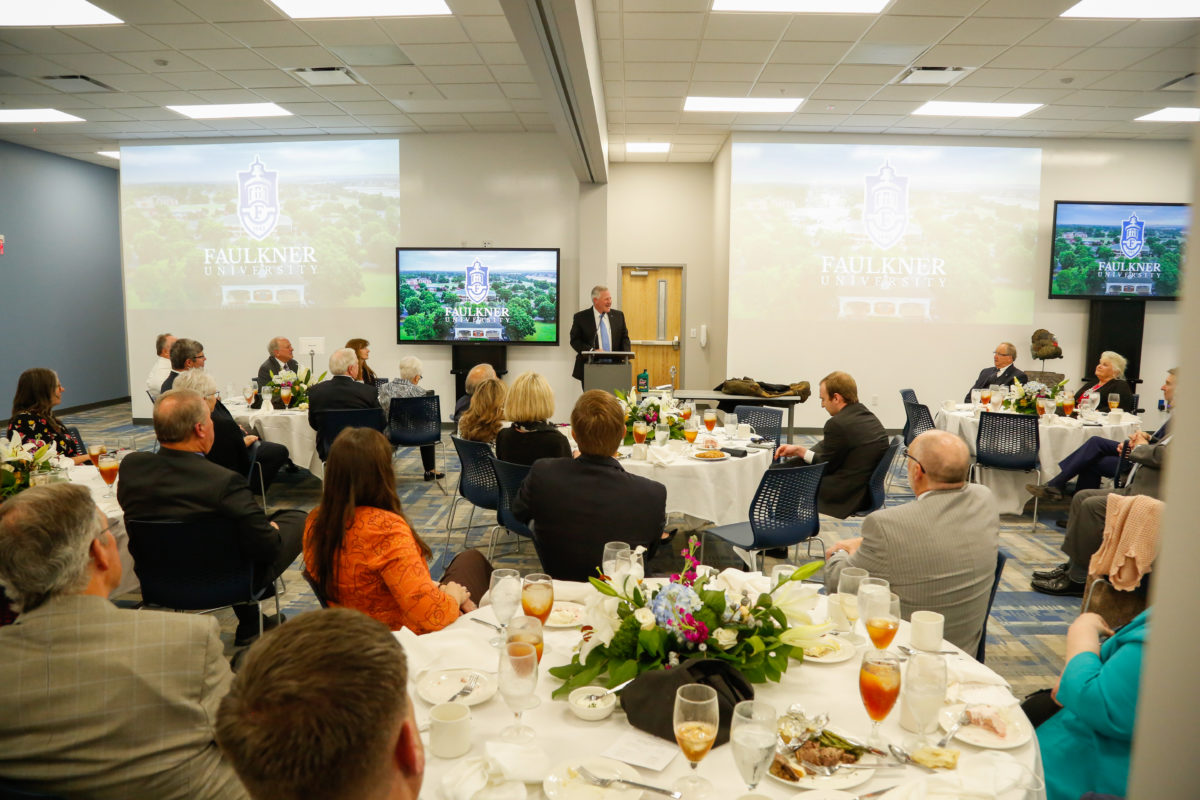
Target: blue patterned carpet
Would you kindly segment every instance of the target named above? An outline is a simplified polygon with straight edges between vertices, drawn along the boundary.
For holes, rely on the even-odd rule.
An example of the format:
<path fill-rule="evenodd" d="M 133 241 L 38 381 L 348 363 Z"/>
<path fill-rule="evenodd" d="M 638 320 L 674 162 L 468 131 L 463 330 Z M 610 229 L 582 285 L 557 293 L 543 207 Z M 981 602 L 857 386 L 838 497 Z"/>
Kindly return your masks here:
<path fill-rule="evenodd" d="M 988 628 L 986 663 L 1010 681 L 1017 697 L 1052 684 L 1062 668 L 1066 628 L 1078 613 L 1080 604 L 1077 598 L 1055 598 L 1030 591 L 1029 572 L 1056 564 L 1063 559 L 1058 549 L 1063 533 L 1053 522 L 1066 516 L 1067 503 L 1042 502 L 1039 506 L 1039 526 L 1031 533 L 1029 515 L 1001 517 L 1001 546 L 1010 557 L 997 593 Z M 408 516 L 435 553 L 431 571 L 437 576 L 452 555 L 468 547 L 486 548 L 494 513 L 478 511 L 470 531 L 455 531 L 447 543 L 445 530 L 460 467 L 453 449 L 446 436 L 446 495 L 434 483 L 425 483 L 416 449 L 401 450 L 395 461 L 398 490 Z M 150 449 L 154 439 L 151 428 L 131 425 L 130 405 L 124 404 L 67 416 L 70 424 L 78 425 L 86 441 L 102 441 L 122 436 L 136 436 L 139 447 Z M 303 470 L 296 473 L 281 472 L 267 497 L 271 507 L 309 510 L 320 500 L 321 482 Z M 287 589 L 280 602 L 286 614 L 293 615 L 319 607 L 315 598 L 301 576 L 299 558 L 285 574 Z M 541 568 L 530 542 L 517 547 L 511 537 L 501 538 L 492 563 L 529 572 Z M 683 531 L 648 564 L 648 573 L 663 574 L 676 571 L 681 561 L 677 553 L 686 541 Z M 827 543 L 858 535 L 861 522 L 822 517 L 821 538 Z M 706 545 L 705 562 L 720 567 L 742 564 L 727 546 L 710 538 Z M 905 480 L 901 476 L 893 484 L 887 504 L 892 505 L 914 500 Z M 217 612 L 230 656 L 235 620 L 231 611 Z M 455 525 L 466 525 L 469 505 L 463 500 L 455 516 Z M 122 604 L 138 602 L 136 596 L 121 598 Z M 800 443 L 810 444 L 812 437 L 798 437 Z"/>

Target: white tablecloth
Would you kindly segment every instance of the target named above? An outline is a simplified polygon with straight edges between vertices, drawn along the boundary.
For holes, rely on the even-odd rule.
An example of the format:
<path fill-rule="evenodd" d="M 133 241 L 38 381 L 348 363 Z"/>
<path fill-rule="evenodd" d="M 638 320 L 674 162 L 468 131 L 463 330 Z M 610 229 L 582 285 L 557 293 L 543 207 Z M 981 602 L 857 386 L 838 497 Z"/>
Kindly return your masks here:
<path fill-rule="evenodd" d="M 547 630 L 537 689 L 540 705 L 523 713 L 523 722 L 536 730 L 535 744 L 546 751 L 551 769 L 565 763 L 577 764 L 582 757 L 600 755 L 625 734 L 633 731 L 619 705 L 610 717 L 600 722 L 584 722 L 573 715 L 565 700 L 550 700 L 550 694 L 561 682 L 547 674 L 547 668 L 567 663 L 580 637 L 579 629 Z M 865 739 L 871 723 L 861 703 L 858 687 L 859 656 L 838 664 L 794 663 L 779 683 L 756 684 L 756 699 L 765 700 L 782 713 L 793 703 L 800 703 L 808 713 L 829 712 L 832 726 Z M 488 641 L 494 632 L 463 617 L 445 630 L 418 637 L 419 656 L 416 652 L 410 666 L 410 689 L 419 725 L 427 722 L 430 705 L 418 697 L 416 685 L 431 660 L 436 669 L 495 664 Z M 496 739 L 513 718 L 498 692 L 494 697 L 471 708 L 471 750 L 459 759 L 441 759 L 426 751 L 426 768 L 421 798 L 443 798 L 440 787 L 443 776 L 466 759 L 483 757 L 486 742 Z M 697 772 L 715 785 L 713 800 L 738 797 L 748 792 L 733 763 L 731 747 L 724 745 L 713 750 L 700 764 Z M 921 774 L 915 767 L 877 772 L 868 782 L 852 790 L 853 795 L 892 787 Z M 666 787 L 686 773 L 689 765 L 679 754 L 660 772 L 638 767 L 643 782 Z M 1006 752 L 1040 777 L 1041 764 L 1036 735 L 1027 743 Z M 886 741 L 907 745 L 914 736 L 899 728 L 900 703 L 881 726 Z M 797 790 L 767 777 L 758 785 L 756 792 L 780 800 L 797 797 Z M 962 751 L 962 763 L 986 757 L 984 749 L 955 741 L 954 746 Z M 1006 793 L 1005 800 L 1045 797 L 1041 791 Z M 909 623 L 903 623 L 892 648 L 909 642 Z M 490 606 L 469 614 L 494 622 Z M 530 799 L 545 797 L 540 785 L 528 784 Z M 824 615 L 824 597 L 816 613 Z M 972 661 L 963 654 L 949 658 Z M 645 792 L 643 800 L 656 796 Z"/>
<path fill-rule="evenodd" d="M 1080 424 L 1078 420 L 1055 417 L 1053 424 L 1047 424 L 1045 417 L 1039 424 L 1039 461 L 1043 483 L 1060 473 L 1058 463 L 1094 435 L 1121 442 L 1141 427 L 1141 420 L 1126 413 L 1121 423 L 1110 423 L 1107 414 L 1099 414 L 1100 425 Z M 1036 482 L 1033 473 L 986 469 L 979 472 L 980 480 L 993 491 L 1001 514 L 1022 514 L 1026 504 L 1032 497 L 1024 488 L 1026 484 Z M 936 426 L 957 435 L 967 443 L 971 455 L 975 456 L 978 420 L 970 410 L 947 411 L 939 408 L 934 420 Z"/>
<path fill-rule="evenodd" d="M 117 542 L 122 566 L 122 578 L 118 588 L 109 596 L 113 598 L 138 589 L 140 585 L 133 568 L 133 561 L 128 549 L 128 535 L 123 524 L 123 514 L 115 496 L 111 498 L 103 497 L 108 488 L 101 478 L 97 469 L 90 465 L 77 465 L 70 468 L 68 473 L 71 481 L 87 487 L 90 491 L 94 501 L 105 516 L 110 530 Z"/>
<path fill-rule="evenodd" d="M 281 444 L 287 447 L 292 462 L 298 466 L 307 468 L 315 477 L 323 477 L 323 465 L 316 451 L 316 431 L 309 426 L 307 410 L 278 410 L 270 408 L 251 409 L 240 398 L 223 402 L 240 426 L 261 437 L 265 441 Z"/>

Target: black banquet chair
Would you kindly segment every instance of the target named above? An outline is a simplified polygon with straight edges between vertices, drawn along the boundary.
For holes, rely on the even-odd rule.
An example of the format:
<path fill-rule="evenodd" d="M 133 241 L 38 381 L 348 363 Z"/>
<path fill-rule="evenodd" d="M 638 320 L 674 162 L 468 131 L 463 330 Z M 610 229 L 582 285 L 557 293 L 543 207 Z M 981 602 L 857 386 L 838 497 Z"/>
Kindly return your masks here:
<path fill-rule="evenodd" d="M 496 473 L 489 460 L 494 454 L 489 443 L 467 440 L 452 434 L 450 438 L 458 454 L 461 467 L 457 492 L 447 516 L 446 525 L 448 547 L 450 532 L 454 530 L 465 530 L 472 528 L 473 516 L 476 508 L 494 511 L 498 508 L 498 501 Z M 460 500 L 465 500 L 472 504 L 466 525 L 455 528 L 452 524 L 455 511 Z"/>
<path fill-rule="evenodd" d="M 387 416 L 386 433 L 393 447 L 415 447 L 434 445 L 442 447 L 442 467 L 434 471 L 445 474 L 445 450 L 441 435 L 440 401 L 438 395 L 423 395 L 425 396 L 392 398 Z M 441 478 L 436 481 L 443 494 L 447 493 Z"/>
<path fill-rule="evenodd" d="M 531 466 L 498 460 L 493 456 L 489 456 L 489 461 L 494 473 L 497 486 L 496 508 L 497 512 L 497 525 L 492 529 L 487 557 L 491 560 L 496 538 L 500 530 L 506 530 L 520 537 L 532 539 L 536 545 L 536 537 L 533 530 L 514 516 L 511 511 L 512 502 L 529 472 Z"/>
<path fill-rule="evenodd" d="M 327 454 L 338 434 L 344 429 L 354 427 L 366 427 L 381 431 L 385 430 L 386 422 L 380 409 L 374 408 L 362 408 L 360 409 L 332 409 L 320 413 L 318 437 L 320 437 L 322 444 L 321 452 Z M 326 456 L 322 456 L 323 462 Z"/>
<path fill-rule="evenodd" d="M 734 410 L 739 422 L 748 424 L 752 426 L 756 434 L 767 440 L 777 448 L 781 442 L 784 410 L 780 408 L 767 406 L 737 405 Z"/>
<path fill-rule="evenodd" d="M 1041 483 L 1039 463 L 1039 421 L 1036 415 L 982 412 L 980 416 L 976 442 L 976 460 L 971 469 L 970 476 L 973 483 L 982 469 L 997 469 L 1011 471 L 1034 472 L 1036 476 L 1035 483 Z M 1035 495 L 1034 501 L 1032 529 L 1036 531 L 1038 499 Z"/>
<path fill-rule="evenodd" d="M 855 512 L 854 516 L 865 516 L 870 513 L 886 506 L 887 495 L 886 480 L 890 473 L 893 462 L 902 445 L 902 440 L 900 436 L 893 436 L 887 449 L 873 471 L 868 484 L 868 501 L 865 507 Z"/>

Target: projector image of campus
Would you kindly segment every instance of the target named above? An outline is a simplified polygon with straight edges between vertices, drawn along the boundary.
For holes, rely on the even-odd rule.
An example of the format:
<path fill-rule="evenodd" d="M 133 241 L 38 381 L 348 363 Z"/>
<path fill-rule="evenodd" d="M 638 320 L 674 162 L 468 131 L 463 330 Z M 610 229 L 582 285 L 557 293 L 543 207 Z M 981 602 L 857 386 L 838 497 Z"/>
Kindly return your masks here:
<path fill-rule="evenodd" d="M 557 269 L 550 267 L 546 269 L 489 271 L 486 296 L 479 302 L 472 302 L 467 289 L 467 275 L 464 269 L 404 270 L 399 274 L 398 297 L 399 342 L 435 342 L 552 343 L 557 341 Z"/>

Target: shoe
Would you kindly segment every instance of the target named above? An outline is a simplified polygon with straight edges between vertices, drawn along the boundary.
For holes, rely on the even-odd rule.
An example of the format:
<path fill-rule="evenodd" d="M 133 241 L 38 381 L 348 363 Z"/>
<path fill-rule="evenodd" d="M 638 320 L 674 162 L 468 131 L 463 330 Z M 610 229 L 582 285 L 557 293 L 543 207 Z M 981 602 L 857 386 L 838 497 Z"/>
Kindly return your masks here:
<path fill-rule="evenodd" d="M 1034 590 L 1041 593 L 1049 595 L 1083 597 L 1086 587 L 1085 583 L 1071 580 L 1065 572 L 1056 578 L 1045 580 L 1033 579 L 1030 584 Z"/>
<path fill-rule="evenodd" d="M 249 645 L 256 641 L 259 637 L 257 626 L 251 627 L 244 632 L 240 623 L 235 634 L 234 643 L 235 647 L 244 647 Z M 264 633 L 277 627 L 285 621 L 287 617 L 282 613 L 268 616 L 263 615 L 262 620 L 262 628 Z"/>
<path fill-rule="evenodd" d="M 1059 528 L 1066 529 L 1068 526 L 1068 519 L 1060 519 L 1055 521 L 1055 526 Z"/>
<path fill-rule="evenodd" d="M 1064 499 L 1064 494 L 1059 488 L 1047 483 L 1045 484 L 1027 484 L 1025 488 L 1032 495 L 1043 500 L 1060 500 Z"/>
<path fill-rule="evenodd" d="M 1039 571 L 1035 571 L 1031 574 L 1033 579 L 1042 581 L 1051 580 L 1067 573 L 1068 569 L 1068 563 L 1062 563 L 1050 570 Z"/>
<path fill-rule="evenodd" d="M 424 479 L 426 482 L 430 481 L 443 479 L 446 475 L 443 473 L 432 471 L 426 471 L 424 474 Z"/>

